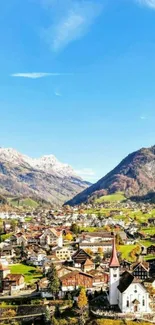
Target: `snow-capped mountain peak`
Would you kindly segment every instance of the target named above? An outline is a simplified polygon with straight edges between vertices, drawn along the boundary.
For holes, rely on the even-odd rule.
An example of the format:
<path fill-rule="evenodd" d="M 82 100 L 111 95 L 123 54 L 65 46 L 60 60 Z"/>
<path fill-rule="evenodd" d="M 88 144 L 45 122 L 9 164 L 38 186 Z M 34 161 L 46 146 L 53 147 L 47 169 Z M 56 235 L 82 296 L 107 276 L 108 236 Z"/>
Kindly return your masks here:
<path fill-rule="evenodd" d="M 11 148 L 0 148 L 0 159 L 6 162 L 12 163 L 12 164 L 16 165 L 20 165 L 27 164 L 31 167 L 35 169 L 42 170 L 46 172 L 61 178 L 70 177 L 74 177 L 80 179 L 80 178 L 76 173 L 72 167 L 67 164 L 66 164 L 59 162 L 57 158 L 53 155 L 46 155 L 39 158 L 32 158 L 22 154 Z"/>

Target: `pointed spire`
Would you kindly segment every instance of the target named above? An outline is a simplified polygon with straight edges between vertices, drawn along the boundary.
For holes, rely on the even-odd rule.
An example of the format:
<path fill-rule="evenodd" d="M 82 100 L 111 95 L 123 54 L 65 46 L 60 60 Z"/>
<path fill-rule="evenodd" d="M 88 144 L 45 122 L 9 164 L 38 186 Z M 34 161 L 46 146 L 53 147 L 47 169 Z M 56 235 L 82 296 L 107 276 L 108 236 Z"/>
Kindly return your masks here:
<path fill-rule="evenodd" d="M 112 255 L 110 260 L 109 267 L 120 267 L 120 266 L 117 255 L 116 246 L 115 240 L 115 236 L 114 235 L 113 244 L 112 251 Z"/>

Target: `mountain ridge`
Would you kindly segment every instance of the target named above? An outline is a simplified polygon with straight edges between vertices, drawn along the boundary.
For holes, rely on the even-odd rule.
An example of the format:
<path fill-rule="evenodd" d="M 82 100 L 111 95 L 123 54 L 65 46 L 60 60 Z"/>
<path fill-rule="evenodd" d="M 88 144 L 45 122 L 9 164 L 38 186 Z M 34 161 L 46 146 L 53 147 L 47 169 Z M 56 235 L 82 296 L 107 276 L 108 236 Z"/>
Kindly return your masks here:
<path fill-rule="evenodd" d="M 10 148 L 0 148 L 0 193 L 8 195 L 29 196 L 35 196 L 42 199 L 49 201 L 53 204 L 60 205 L 87 187 L 88 187 L 89 183 L 82 180 L 76 173 L 71 166 L 62 163 L 58 161 L 56 157 L 52 155 L 44 156 L 40 158 L 31 158 L 25 155 L 23 155 L 14 149 Z"/>
<path fill-rule="evenodd" d="M 125 193 L 127 197 L 135 195 L 146 195 L 148 192 L 155 191 L 155 145 L 149 148 L 142 148 L 130 154 L 121 161 L 116 167 L 97 182 L 81 193 L 77 195 L 71 200 L 66 203 L 72 205 L 80 204 L 87 201 L 95 196 L 100 196 L 114 193 L 118 191 L 121 191 Z"/>

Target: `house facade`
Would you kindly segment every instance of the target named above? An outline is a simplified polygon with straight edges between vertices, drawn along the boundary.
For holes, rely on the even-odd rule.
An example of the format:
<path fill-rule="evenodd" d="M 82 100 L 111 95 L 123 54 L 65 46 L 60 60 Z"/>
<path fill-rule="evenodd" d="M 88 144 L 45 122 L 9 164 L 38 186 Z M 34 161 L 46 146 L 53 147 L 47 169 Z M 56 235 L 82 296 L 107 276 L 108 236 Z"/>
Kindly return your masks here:
<path fill-rule="evenodd" d="M 81 286 L 83 286 L 86 288 L 87 288 L 91 289 L 93 285 L 93 276 L 89 274 L 85 273 L 81 271 L 74 271 L 65 275 L 60 278 L 61 284 L 61 286 L 62 292 L 66 292 L 75 290 L 76 289 Z"/>

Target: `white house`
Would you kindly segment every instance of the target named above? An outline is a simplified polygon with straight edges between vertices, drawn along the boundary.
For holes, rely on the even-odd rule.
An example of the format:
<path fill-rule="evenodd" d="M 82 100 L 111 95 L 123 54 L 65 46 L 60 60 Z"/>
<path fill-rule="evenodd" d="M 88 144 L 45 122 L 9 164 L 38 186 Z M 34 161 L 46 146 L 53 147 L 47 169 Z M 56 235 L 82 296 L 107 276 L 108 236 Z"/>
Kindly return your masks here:
<path fill-rule="evenodd" d="M 149 304 L 150 306 L 150 301 L 149 294 L 146 289 L 143 285 L 141 281 L 133 276 L 132 274 L 127 271 L 125 271 L 120 277 L 120 265 L 117 256 L 115 241 L 115 239 L 114 238 L 113 245 L 112 254 L 109 266 L 110 270 L 109 291 L 109 301 L 110 305 L 118 305 L 122 313 L 150 313 L 151 311 Z"/>

